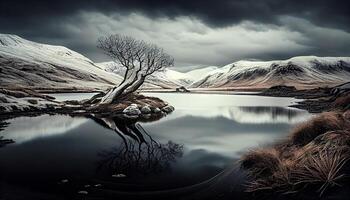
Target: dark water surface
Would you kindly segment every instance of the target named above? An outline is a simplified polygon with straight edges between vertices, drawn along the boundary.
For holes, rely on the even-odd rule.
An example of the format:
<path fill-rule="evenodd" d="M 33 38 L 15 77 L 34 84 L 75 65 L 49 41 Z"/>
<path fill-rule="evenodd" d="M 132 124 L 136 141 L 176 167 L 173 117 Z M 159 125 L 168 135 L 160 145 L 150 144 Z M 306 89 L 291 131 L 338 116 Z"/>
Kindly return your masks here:
<path fill-rule="evenodd" d="M 61 115 L 45 115 L 33 117 L 21 117 L 5 121 L 5 126 L 0 134 L 5 139 L 13 139 L 15 143 L 0 147 L 0 177 L 2 185 L 23 187 L 29 190 L 44 191 L 67 184 L 73 184 L 71 191 L 87 190 L 95 185 L 106 183 L 124 183 L 115 187 L 128 191 L 173 189 L 200 183 L 217 175 L 237 160 L 241 154 L 252 148 L 268 144 L 284 137 L 293 124 L 306 120 L 311 115 L 305 111 L 287 107 L 297 101 L 295 99 L 244 95 L 188 94 L 156 93 L 147 93 L 147 95 L 160 97 L 175 107 L 175 112 L 155 122 L 144 122 L 126 121 L 119 118 L 109 118 L 99 119 L 92 116 L 87 118 Z M 89 94 L 57 94 L 58 100 L 88 98 Z"/>

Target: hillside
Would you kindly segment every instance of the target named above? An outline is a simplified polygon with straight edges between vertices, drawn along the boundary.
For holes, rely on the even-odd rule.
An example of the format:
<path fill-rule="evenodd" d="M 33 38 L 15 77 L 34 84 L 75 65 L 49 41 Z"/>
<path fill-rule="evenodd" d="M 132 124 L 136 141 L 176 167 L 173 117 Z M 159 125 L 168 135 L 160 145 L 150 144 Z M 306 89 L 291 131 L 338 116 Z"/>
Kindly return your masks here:
<path fill-rule="evenodd" d="M 193 77 L 191 75 L 173 70 L 171 69 L 166 69 L 163 71 L 157 72 L 151 75 L 146 79 L 146 83 L 150 86 L 157 86 L 163 88 L 175 88 L 181 86 L 187 86 L 193 83 L 194 81 Z M 110 72 L 123 76 L 125 72 L 124 68 L 112 61 L 109 62 L 97 63 L 96 64 L 96 65 L 108 72 Z M 143 87 L 147 87 L 147 84 L 146 86 Z"/>
<path fill-rule="evenodd" d="M 185 73 L 177 71 L 171 68 L 154 74 L 149 77 L 143 87 L 148 89 L 157 88 L 175 88 L 180 86 L 184 86 L 190 88 L 253 89 L 266 88 L 277 85 L 285 85 L 294 86 L 300 89 L 330 86 L 331 87 L 348 81 L 350 77 L 350 57 L 330 57 L 300 56 L 285 60 L 263 61 L 250 61 L 244 60 L 235 62 L 222 67 L 211 66 L 199 68 Z M 17 86 L 48 89 L 57 88 L 105 89 L 121 82 L 124 71 L 113 62 L 96 63 L 84 56 L 63 46 L 57 46 L 37 43 L 26 40 L 16 35 L 0 34 L 0 86 L 4 87 Z"/>
<path fill-rule="evenodd" d="M 190 86 L 194 88 L 199 87 L 204 88 L 208 87 L 213 88 L 229 87 L 242 88 L 265 88 L 277 85 L 291 85 L 300 88 L 309 88 L 325 86 L 334 86 L 348 81 L 350 77 L 350 57 L 327 57 L 305 56 L 299 56 L 287 60 L 265 61 L 239 61 L 211 71 L 207 76 L 195 82 Z"/>
<path fill-rule="evenodd" d="M 97 66 L 89 59 L 80 54 L 65 47 L 59 46 L 49 45 L 32 42 L 15 35 L 0 34 L 0 64 L 1 68 L 0 79 L 0 86 L 20 86 L 38 88 L 67 88 L 72 87 L 83 88 L 106 88 L 106 87 L 121 81 L 121 77 L 114 75 L 116 74 L 109 73 L 101 69 Z"/>

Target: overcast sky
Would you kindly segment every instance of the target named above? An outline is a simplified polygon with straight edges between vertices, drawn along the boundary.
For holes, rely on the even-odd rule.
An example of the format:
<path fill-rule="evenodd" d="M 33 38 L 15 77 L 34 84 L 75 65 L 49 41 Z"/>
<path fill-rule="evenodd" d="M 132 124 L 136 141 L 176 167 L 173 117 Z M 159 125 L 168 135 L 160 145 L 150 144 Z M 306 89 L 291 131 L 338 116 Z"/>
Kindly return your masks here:
<path fill-rule="evenodd" d="M 284 59 L 295 56 L 304 55 L 333 56 L 350 56 L 350 1 L 324 0 L 224 0 L 97 0 L 61 0 L 57 1 L 41 0 L 32 1 L 6 0 L 0 0 L 0 32 L 15 34 L 34 41 L 65 46 L 81 53 L 97 62 L 110 60 L 101 51 L 96 48 L 96 40 L 101 36 L 116 33 L 128 35 L 154 43 L 162 47 L 175 58 L 177 69 L 185 71 L 198 65 L 224 65 L 240 59 L 257 59 L 261 60 Z"/>

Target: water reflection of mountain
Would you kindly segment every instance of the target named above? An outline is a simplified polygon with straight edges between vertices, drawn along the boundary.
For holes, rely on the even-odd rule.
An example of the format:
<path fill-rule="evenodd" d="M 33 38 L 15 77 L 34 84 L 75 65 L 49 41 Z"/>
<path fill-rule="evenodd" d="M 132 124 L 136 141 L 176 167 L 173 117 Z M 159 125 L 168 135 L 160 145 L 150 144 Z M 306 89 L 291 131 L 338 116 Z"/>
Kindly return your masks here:
<path fill-rule="evenodd" d="M 286 122 L 293 123 L 300 122 L 306 119 L 310 115 L 305 111 L 304 111 L 292 108 L 280 107 L 265 107 L 259 106 L 261 107 L 238 107 L 238 109 L 244 113 L 240 114 L 237 110 L 233 111 L 232 116 L 236 116 L 236 117 L 233 118 L 237 121 L 243 121 L 247 123 L 249 121 L 257 123 L 258 122 Z"/>
<path fill-rule="evenodd" d="M 243 111 L 251 113 L 260 114 L 269 113 L 275 118 L 278 116 L 287 116 L 290 118 L 298 116 L 299 113 L 301 112 L 295 109 L 289 109 L 282 107 L 265 107 L 259 106 L 261 107 L 238 107 Z"/>
<path fill-rule="evenodd" d="M 152 138 L 140 124 L 133 120 L 127 120 L 119 117 L 107 118 L 93 118 L 97 123 L 107 128 L 111 129 L 115 132 L 122 138 L 122 142 L 116 144 L 114 148 L 109 149 L 99 152 L 100 161 L 98 163 L 99 170 L 106 169 L 112 173 L 124 173 L 122 174 L 139 173 L 144 174 L 160 172 L 169 168 L 171 162 L 175 162 L 176 159 L 182 156 L 183 146 L 170 141 L 166 143 L 161 143 Z"/>
<path fill-rule="evenodd" d="M 277 107 L 255 106 L 238 106 L 236 107 L 217 107 L 209 109 L 196 109 L 188 111 L 189 110 L 176 110 L 176 112 L 163 120 L 163 121 L 167 121 L 188 116 L 204 118 L 216 118 L 221 117 L 239 123 L 247 123 L 251 124 L 264 123 L 297 123 L 301 122 L 305 120 L 311 116 L 307 111 L 286 107 Z"/>

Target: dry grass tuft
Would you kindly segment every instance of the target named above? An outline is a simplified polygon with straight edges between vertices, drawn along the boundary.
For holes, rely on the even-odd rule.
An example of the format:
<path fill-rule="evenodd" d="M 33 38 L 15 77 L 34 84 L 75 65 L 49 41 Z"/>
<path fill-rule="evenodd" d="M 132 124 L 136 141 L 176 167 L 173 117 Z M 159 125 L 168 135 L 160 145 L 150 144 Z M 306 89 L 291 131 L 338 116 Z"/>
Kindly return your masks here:
<path fill-rule="evenodd" d="M 301 146 L 305 145 L 310 142 L 318 136 L 323 134 L 329 131 L 337 130 L 341 130 L 346 126 L 347 121 L 346 121 L 341 113 L 333 112 L 325 112 L 315 117 L 310 120 L 295 127 L 293 131 L 291 133 L 291 140 L 293 145 L 297 145 Z"/>
<path fill-rule="evenodd" d="M 243 156 L 241 162 L 241 166 L 247 173 L 249 179 L 246 190 L 254 194 L 267 195 L 273 194 L 284 195 L 291 194 L 296 195 L 304 193 L 318 193 L 319 196 L 324 196 L 330 188 L 341 186 L 342 182 L 350 172 L 348 162 L 350 158 L 350 135 L 349 120 L 346 113 L 327 112 L 320 115 L 301 125 L 295 129 L 289 139 L 266 149 L 261 149 L 252 151 Z"/>
<path fill-rule="evenodd" d="M 262 149 L 260 150 L 255 150 L 250 152 L 243 156 L 242 160 L 241 161 L 241 167 L 244 169 L 249 171 L 250 175 L 255 177 L 256 178 L 271 176 L 280 164 L 280 162 L 279 158 L 275 149 Z"/>
<path fill-rule="evenodd" d="M 339 182 L 346 175 L 340 172 L 349 159 L 342 150 L 336 150 L 335 152 L 324 149 L 316 154 L 305 157 L 305 161 L 301 162 L 300 167 L 293 171 L 293 175 L 292 178 L 295 186 L 300 186 L 305 187 L 305 185 L 314 185 L 319 188 L 317 191 L 321 197 L 325 192 L 328 188 L 336 186 L 341 186 Z"/>

